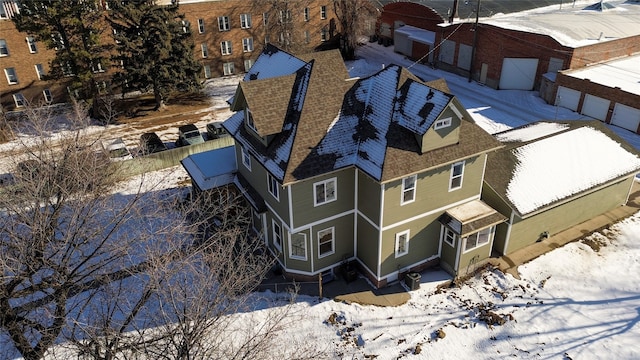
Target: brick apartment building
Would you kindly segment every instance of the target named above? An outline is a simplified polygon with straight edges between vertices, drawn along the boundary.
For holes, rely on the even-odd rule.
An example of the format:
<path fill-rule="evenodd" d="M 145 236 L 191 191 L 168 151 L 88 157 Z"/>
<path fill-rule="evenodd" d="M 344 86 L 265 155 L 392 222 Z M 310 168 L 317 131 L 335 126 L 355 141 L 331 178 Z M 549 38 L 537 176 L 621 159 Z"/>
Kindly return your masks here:
<path fill-rule="evenodd" d="M 334 36 L 336 20 L 330 0 L 303 0 L 291 2 L 282 10 L 274 10 L 269 2 L 241 0 L 180 0 L 179 12 L 185 14 L 185 25 L 190 27 L 194 44 L 194 56 L 202 65 L 202 78 L 207 78 L 244 73 L 249 69 L 265 44 L 270 42 L 293 53 L 303 53 L 312 51 Z M 44 81 L 41 76 L 47 73 L 54 52 L 24 33 L 18 32 L 10 18 L 19 11 L 19 0 L 0 0 L 0 65 L 5 76 L 0 81 L 0 110 L 9 111 L 18 109 L 28 102 L 36 104 L 67 101 L 69 95 L 64 81 Z M 101 74 L 99 87 L 109 88 L 109 78 L 110 68 L 95 70 Z M 100 0 L 103 10 L 108 12 L 108 1 Z M 159 4 L 169 4 L 173 0 L 160 0 Z M 111 36 L 106 36 L 104 41 L 112 41 Z"/>

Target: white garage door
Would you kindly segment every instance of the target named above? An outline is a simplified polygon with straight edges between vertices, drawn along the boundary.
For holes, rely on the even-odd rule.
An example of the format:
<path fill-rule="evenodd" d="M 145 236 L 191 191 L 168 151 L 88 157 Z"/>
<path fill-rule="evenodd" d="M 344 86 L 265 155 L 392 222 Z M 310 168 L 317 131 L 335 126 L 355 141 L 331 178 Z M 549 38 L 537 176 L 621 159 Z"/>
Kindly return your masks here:
<path fill-rule="evenodd" d="M 528 58 L 505 58 L 503 62 L 499 86 L 500 89 L 508 89 L 529 90 L 533 89 L 538 63 L 538 59 Z"/>
<path fill-rule="evenodd" d="M 559 86 L 556 97 L 556 106 L 561 106 L 575 111 L 577 110 L 581 94 L 580 91 L 575 90 L 561 86 Z"/>
<path fill-rule="evenodd" d="M 616 103 L 612 117 L 611 123 L 629 130 L 636 132 L 640 123 L 640 109 L 636 109 L 622 104 Z"/>
<path fill-rule="evenodd" d="M 581 110 L 582 114 L 586 115 L 605 122 L 607 115 L 610 103 L 609 100 L 588 94 L 585 95 L 583 106 Z"/>

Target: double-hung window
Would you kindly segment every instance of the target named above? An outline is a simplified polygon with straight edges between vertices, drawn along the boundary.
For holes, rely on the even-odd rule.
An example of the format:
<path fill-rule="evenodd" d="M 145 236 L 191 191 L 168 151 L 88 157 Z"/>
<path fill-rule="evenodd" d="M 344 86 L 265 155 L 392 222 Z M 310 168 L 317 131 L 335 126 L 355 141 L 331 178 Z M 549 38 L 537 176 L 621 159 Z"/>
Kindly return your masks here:
<path fill-rule="evenodd" d="M 273 243 L 275 247 L 279 250 L 283 249 L 282 248 L 282 230 L 281 225 L 277 223 L 275 219 L 272 220 Z"/>
<path fill-rule="evenodd" d="M 253 38 L 243 38 L 242 43 L 243 41 L 243 52 L 250 52 L 254 50 L 253 42 Z"/>
<path fill-rule="evenodd" d="M 198 18 L 198 30 L 200 34 L 201 34 L 205 32 L 205 26 L 204 19 L 200 18 L 199 20 Z"/>
<path fill-rule="evenodd" d="M 24 97 L 21 93 L 18 93 L 13 95 L 15 106 L 19 108 L 22 107 L 24 107 L 26 103 L 26 101 Z"/>
<path fill-rule="evenodd" d="M 280 13 L 280 23 L 287 23 L 291 21 L 291 11 L 289 10 L 281 10 Z"/>
<path fill-rule="evenodd" d="M 317 232 L 318 244 L 318 257 L 321 258 L 333 254 L 335 251 L 335 249 L 334 226 L 330 228 L 324 229 Z"/>
<path fill-rule="evenodd" d="M 249 14 L 241 14 L 240 17 L 241 28 L 244 29 L 246 29 L 251 28 L 252 24 L 251 23 L 251 15 Z"/>
<path fill-rule="evenodd" d="M 248 59 L 244 60 L 244 67 L 246 72 L 248 72 L 252 66 L 254 62 L 252 59 Z"/>
<path fill-rule="evenodd" d="M 325 204 L 337 200 L 337 188 L 336 177 L 331 179 L 325 180 L 320 182 L 314 183 L 314 206 Z"/>
<path fill-rule="evenodd" d="M 304 21 L 309 21 L 310 17 L 310 9 L 307 7 L 305 7 L 304 10 Z"/>
<path fill-rule="evenodd" d="M 417 175 L 412 175 L 402 179 L 402 190 L 401 205 L 413 202 L 415 199 Z"/>
<path fill-rule="evenodd" d="M 211 71 L 210 65 L 203 65 L 204 73 L 205 78 L 209 79 L 212 76 Z"/>
<path fill-rule="evenodd" d="M 321 19 L 326 19 L 327 17 L 327 7 L 323 5 L 320 9 L 320 15 Z"/>
<path fill-rule="evenodd" d="M 50 89 L 44 89 L 43 92 L 44 99 L 46 103 L 50 103 L 53 101 L 53 97 L 51 92 Z"/>
<path fill-rule="evenodd" d="M 322 29 L 321 32 L 321 41 L 323 42 L 328 40 L 328 33 L 326 29 Z"/>
<path fill-rule="evenodd" d="M 30 53 L 37 53 L 37 47 L 35 39 L 33 37 L 29 36 L 30 37 L 26 37 L 26 39 Z"/>
<path fill-rule="evenodd" d="M 231 41 L 227 41 L 222 41 L 221 44 L 221 54 L 224 55 L 230 55 L 232 52 L 232 46 Z"/>
<path fill-rule="evenodd" d="M 241 145 L 241 152 L 242 162 L 245 167 L 249 170 L 251 171 L 251 158 L 248 151 L 245 147 Z"/>
<path fill-rule="evenodd" d="M 276 179 L 270 174 L 268 172 L 267 176 L 268 190 L 271 195 L 277 200 L 279 200 L 279 189 L 280 185 Z"/>
<path fill-rule="evenodd" d="M 7 44 L 5 39 L 0 39 L 0 57 L 9 55 L 9 52 Z"/>
<path fill-rule="evenodd" d="M 228 62 L 223 64 L 223 74 L 226 75 L 233 75 L 234 73 L 234 63 L 232 62 Z"/>
<path fill-rule="evenodd" d="M 207 44 L 203 43 L 202 42 L 201 47 L 202 58 L 207 58 L 208 56 L 208 49 Z"/>
<path fill-rule="evenodd" d="M 39 80 L 42 80 L 45 75 L 44 69 L 42 64 L 35 64 L 35 70 L 37 74 Z"/>
<path fill-rule="evenodd" d="M 396 258 L 407 254 L 408 253 L 409 245 L 409 241 L 410 231 L 406 230 L 395 235 L 395 256 Z"/>
<path fill-rule="evenodd" d="M 251 110 L 247 107 L 245 109 L 245 122 L 248 127 L 257 132 L 257 128 L 256 128 Z"/>
<path fill-rule="evenodd" d="M 463 161 L 456 163 L 452 164 L 451 169 L 450 182 L 449 187 L 449 191 L 458 189 L 462 187 L 463 179 L 464 168 L 465 162 Z"/>
<path fill-rule="evenodd" d="M 12 85 L 14 84 L 18 84 L 19 81 L 18 80 L 17 74 L 15 68 L 11 67 L 12 68 L 6 68 L 4 69 L 8 84 Z"/>
<path fill-rule="evenodd" d="M 219 16 L 218 19 L 219 31 L 229 31 L 230 29 L 230 24 L 229 17 L 227 16 Z"/>
<path fill-rule="evenodd" d="M 293 259 L 302 260 L 307 260 L 307 251 L 306 234 L 302 233 L 298 233 L 296 234 L 292 234 L 290 239 L 289 246 L 289 257 Z"/>

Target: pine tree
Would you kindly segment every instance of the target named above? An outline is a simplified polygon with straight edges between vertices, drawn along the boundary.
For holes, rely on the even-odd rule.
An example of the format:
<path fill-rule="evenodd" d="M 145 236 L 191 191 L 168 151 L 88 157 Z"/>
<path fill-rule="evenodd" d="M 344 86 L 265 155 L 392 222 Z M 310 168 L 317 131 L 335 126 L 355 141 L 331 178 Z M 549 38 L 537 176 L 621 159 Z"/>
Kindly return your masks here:
<path fill-rule="evenodd" d="M 20 31 L 26 33 L 40 43 L 44 43 L 46 47 L 55 51 L 46 79 L 59 80 L 67 82 L 70 93 L 90 102 L 98 95 L 98 88 L 96 84 L 96 73 L 108 67 L 107 53 L 110 46 L 101 42 L 100 38 L 106 27 L 101 9 L 96 1 L 76 0 L 59 1 L 43 0 L 20 1 L 20 13 L 13 18 L 16 28 Z"/>
<path fill-rule="evenodd" d="M 117 54 L 113 58 L 122 68 L 114 74 L 114 80 L 122 86 L 123 92 L 129 90 L 153 91 L 156 103 L 156 110 L 162 108 L 167 97 L 172 91 L 194 91 L 200 88 L 199 76 L 202 66 L 194 60 L 193 53 L 194 47 L 189 26 L 182 14 L 178 14 L 178 4 L 164 6 L 158 5 L 153 0 L 131 0 L 124 2 L 113 2 L 108 20 L 114 30 Z"/>

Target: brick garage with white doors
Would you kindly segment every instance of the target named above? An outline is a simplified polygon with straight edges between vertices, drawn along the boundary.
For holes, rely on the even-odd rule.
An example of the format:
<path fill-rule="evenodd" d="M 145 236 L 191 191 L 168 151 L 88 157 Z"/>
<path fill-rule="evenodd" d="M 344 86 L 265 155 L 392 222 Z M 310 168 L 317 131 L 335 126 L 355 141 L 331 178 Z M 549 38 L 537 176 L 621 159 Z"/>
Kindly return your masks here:
<path fill-rule="evenodd" d="M 561 71 L 556 78 L 557 90 L 555 96 L 555 104 L 573 110 L 582 114 L 635 132 L 640 134 L 640 54 L 573 70 Z"/>

